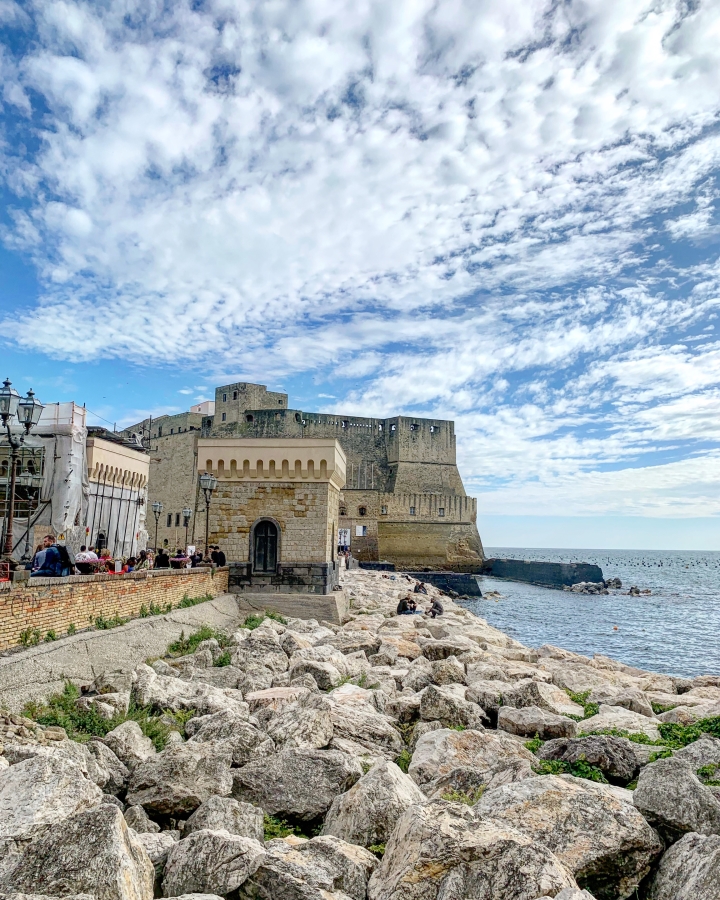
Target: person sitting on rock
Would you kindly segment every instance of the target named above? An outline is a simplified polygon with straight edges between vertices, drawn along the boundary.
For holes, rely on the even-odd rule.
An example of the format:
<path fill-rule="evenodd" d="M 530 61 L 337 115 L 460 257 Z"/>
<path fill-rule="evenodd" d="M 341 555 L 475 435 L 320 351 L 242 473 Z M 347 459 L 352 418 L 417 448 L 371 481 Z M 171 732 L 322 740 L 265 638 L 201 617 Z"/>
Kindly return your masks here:
<path fill-rule="evenodd" d="M 425 614 L 433 618 L 443 615 L 444 611 L 444 608 L 438 597 L 435 597 L 429 609 Z"/>
<path fill-rule="evenodd" d="M 411 599 L 409 594 L 408 596 L 404 597 L 399 601 L 396 612 L 398 616 L 401 615 L 407 615 L 411 614 L 411 611 L 409 603 L 410 599 Z"/>
<path fill-rule="evenodd" d="M 421 593 L 427 595 L 427 590 L 423 582 L 417 582 L 414 588 L 414 593 Z"/>

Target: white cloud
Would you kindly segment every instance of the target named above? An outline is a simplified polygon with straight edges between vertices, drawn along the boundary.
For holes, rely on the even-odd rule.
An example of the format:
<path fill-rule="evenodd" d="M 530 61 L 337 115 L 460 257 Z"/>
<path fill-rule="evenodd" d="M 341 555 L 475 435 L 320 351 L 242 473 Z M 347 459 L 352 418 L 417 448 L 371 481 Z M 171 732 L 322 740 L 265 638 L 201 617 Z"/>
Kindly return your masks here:
<path fill-rule="evenodd" d="M 557 502 L 629 508 L 624 492 L 633 485 L 648 509 L 679 508 L 664 478 L 698 478 L 699 493 L 688 491 L 688 508 L 709 503 L 704 488 L 711 466 L 696 448 L 717 431 L 712 421 L 720 388 L 720 350 L 704 330 L 718 306 L 720 279 L 715 255 L 697 250 L 712 239 L 719 133 L 720 9 L 660 0 L 545 2 L 541 0 L 418 0 L 356 2 L 216 0 L 165 4 L 135 0 L 31 0 L 21 15 L 5 0 L 0 16 L 33 36 L 25 51 L 0 57 L 4 102 L 21 117 L 32 114 L 39 150 L 0 143 L 0 171 L 18 199 L 4 240 L 37 264 L 45 291 L 38 307 L 19 311 L 32 346 L 50 355 L 79 360 L 107 357 L 195 366 L 211 384 L 228 371 L 269 384 L 301 371 L 329 381 L 343 410 L 380 414 L 412 409 L 458 419 L 462 465 L 477 487 L 502 478 L 482 502 Z M 17 310 L 0 327 L 8 340 L 16 333 Z M 203 394 L 205 385 L 179 392 Z"/>

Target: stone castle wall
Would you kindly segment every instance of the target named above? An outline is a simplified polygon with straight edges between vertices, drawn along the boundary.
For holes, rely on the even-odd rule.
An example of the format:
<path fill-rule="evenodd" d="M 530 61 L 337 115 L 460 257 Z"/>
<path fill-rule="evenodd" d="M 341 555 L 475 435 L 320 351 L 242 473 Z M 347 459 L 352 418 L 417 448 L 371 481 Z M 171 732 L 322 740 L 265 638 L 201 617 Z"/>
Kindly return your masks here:
<path fill-rule="evenodd" d="M 142 606 L 149 608 L 152 603 L 164 608 L 169 602 L 175 607 L 186 595 L 191 598 L 227 593 L 228 584 L 228 569 L 197 568 L 189 570 L 140 572 L 123 575 L 82 575 L 63 578 L 33 578 L 25 581 L 0 583 L 0 650 L 19 644 L 21 633 L 28 629 L 38 629 L 42 640 L 51 629 L 59 636 L 66 633 L 71 624 L 78 630 L 89 627 L 98 617 L 111 618 L 117 615 L 123 618 L 138 616 Z"/>

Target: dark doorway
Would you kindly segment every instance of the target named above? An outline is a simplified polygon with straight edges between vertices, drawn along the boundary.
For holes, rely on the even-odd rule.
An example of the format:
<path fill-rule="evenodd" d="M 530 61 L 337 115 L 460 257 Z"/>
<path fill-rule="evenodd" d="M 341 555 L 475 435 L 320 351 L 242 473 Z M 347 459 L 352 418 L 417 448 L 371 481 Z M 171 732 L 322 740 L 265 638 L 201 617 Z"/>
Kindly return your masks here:
<path fill-rule="evenodd" d="M 277 561 L 278 530 L 275 524 L 269 521 L 262 521 L 255 527 L 254 534 L 253 561 L 253 568 L 255 572 L 275 572 Z"/>

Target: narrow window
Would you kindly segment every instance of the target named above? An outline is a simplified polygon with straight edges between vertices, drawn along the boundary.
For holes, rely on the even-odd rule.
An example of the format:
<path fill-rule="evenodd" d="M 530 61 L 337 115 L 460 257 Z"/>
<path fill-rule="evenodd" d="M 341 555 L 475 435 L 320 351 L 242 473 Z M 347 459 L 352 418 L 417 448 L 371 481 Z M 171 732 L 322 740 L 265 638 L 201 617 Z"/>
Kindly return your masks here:
<path fill-rule="evenodd" d="M 167 516 L 166 527 L 171 527 L 172 523 L 172 514 L 168 512 Z"/>
<path fill-rule="evenodd" d="M 170 434 L 172 434 L 170 435 L 174 434 L 174 428 L 171 428 Z"/>
<path fill-rule="evenodd" d="M 438 514 L 440 517 L 444 517 L 445 515 L 445 508 L 442 508 L 442 507 L 438 509 Z"/>
<path fill-rule="evenodd" d="M 379 424 L 378 427 L 378 429 L 381 433 L 383 430 L 383 424 Z"/>
<path fill-rule="evenodd" d="M 348 422 L 347 420 L 343 420 L 341 423 L 341 427 L 345 428 L 348 426 Z"/>
<path fill-rule="evenodd" d="M 238 391 L 234 391 L 233 394 L 233 400 L 236 400 L 238 396 Z"/>
<path fill-rule="evenodd" d="M 225 393 L 223 393 L 223 402 L 226 402 L 227 400 L 227 394 Z"/>
<path fill-rule="evenodd" d="M 390 429 L 393 433 L 396 429 L 396 425 L 394 424 L 392 424 L 390 428 Z"/>
<path fill-rule="evenodd" d="M 430 429 L 430 433 L 434 433 L 436 429 L 434 425 L 431 425 L 429 431 Z"/>
<path fill-rule="evenodd" d="M 381 506 L 381 514 L 383 515 L 387 515 L 388 511 L 388 507 L 386 506 Z"/>
<path fill-rule="evenodd" d="M 175 516 L 175 526 L 178 527 L 179 527 L 180 523 L 180 513 L 176 513 Z"/>
<path fill-rule="evenodd" d="M 416 514 L 416 510 L 415 506 L 411 506 L 409 509 L 409 514 L 414 516 Z"/>
<path fill-rule="evenodd" d="M 162 437 L 162 426 L 159 426 L 158 429 L 158 437 Z"/>
<path fill-rule="evenodd" d="M 222 413 L 222 421 L 226 421 L 226 413 Z"/>
<path fill-rule="evenodd" d="M 278 404 L 282 406 L 284 401 L 280 400 L 279 399 Z"/>

